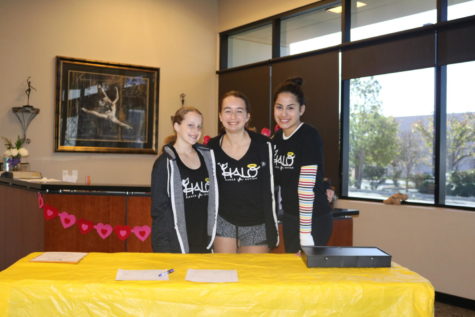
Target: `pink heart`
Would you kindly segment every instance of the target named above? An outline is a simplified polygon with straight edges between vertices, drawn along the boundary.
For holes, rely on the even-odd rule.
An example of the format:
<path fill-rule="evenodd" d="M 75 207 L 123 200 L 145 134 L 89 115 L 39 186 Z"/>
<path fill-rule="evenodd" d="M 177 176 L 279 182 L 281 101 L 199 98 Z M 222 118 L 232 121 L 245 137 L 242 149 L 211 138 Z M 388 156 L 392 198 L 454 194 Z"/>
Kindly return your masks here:
<path fill-rule="evenodd" d="M 40 194 L 42 193 L 37 193 L 38 206 L 39 208 L 43 208 L 44 206 L 44 200 L 42 195 Z"/>
<path fill-rule="evenodd" d="M 98 234 L 102 239 L 106 239 L 112 232 L 112 226 L 108 224 L 99 223 L 94 226 Z"/>
<path fill-rule="evenodd" d="M 68 213 L 63 211 L 64 212 L 59 213 L 60 221 L 64 228 L 68 228 L 72 226 L 76 223 L 76 219 L 75 215 L 69 214 Z"/>
<path fill-rule="evenodd" d="M 146 226 L 135 226 L 132 230 L 132 231 L 136 236 L 139 239 L 143 242 L 144 241 L 147 239 L 151 232 L 151 230 L 149 226 L 145 225 Z"/>

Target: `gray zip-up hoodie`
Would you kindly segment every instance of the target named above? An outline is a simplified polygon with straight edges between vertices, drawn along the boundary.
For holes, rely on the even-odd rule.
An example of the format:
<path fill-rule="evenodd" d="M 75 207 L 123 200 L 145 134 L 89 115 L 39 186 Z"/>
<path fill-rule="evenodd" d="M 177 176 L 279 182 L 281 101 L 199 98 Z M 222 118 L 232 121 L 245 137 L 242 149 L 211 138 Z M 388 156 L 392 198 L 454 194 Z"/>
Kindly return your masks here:
<path fill-rule="evenodd" d="M 154 252 L 185 253 L 189 253 L 189 247 L 185 216 L 184 201 L 182 190 L 181 176 L 177 165 L 175 153 L 170 144 L 165 146 L 163 152 L 155 162 L 153 167 L 151 181 L 151 192 L 152 204 L 151 208 L 152 224 L 152 248 Z M 208 223 L 207 228 L 209 239 L 207 249 L 211 249 L 216 233 L 216 223 L 219 197 L 218 196 L 214 154 L 212 150 L 196 143 L 193 147 L 203 156 L 209 177 L 208 210 Z"/>

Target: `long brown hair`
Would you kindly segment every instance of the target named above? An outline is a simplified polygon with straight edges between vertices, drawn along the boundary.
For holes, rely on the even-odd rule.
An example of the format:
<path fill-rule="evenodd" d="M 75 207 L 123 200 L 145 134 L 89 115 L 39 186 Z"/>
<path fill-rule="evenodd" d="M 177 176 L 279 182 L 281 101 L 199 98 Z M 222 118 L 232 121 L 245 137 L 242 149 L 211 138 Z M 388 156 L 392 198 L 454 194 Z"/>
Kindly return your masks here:
<path fill-rule="evenodd" d="M 178 109 L 173 116 L 171 116 L 172 125 L 173 127 L 175 123 L 181 124 L 181 123 L 184 119 L 186 114 L 190 112 L 194 112 L 198 114 L 202 117 L 203 117 L 202 113 L 196 108 L 191 106 L 185 106 Z M 174 134 L 167 136 L 164 140 L 164 146 L 170 144 L 174 144 L 176 140 L 177 137 L 176 132 Z"/>

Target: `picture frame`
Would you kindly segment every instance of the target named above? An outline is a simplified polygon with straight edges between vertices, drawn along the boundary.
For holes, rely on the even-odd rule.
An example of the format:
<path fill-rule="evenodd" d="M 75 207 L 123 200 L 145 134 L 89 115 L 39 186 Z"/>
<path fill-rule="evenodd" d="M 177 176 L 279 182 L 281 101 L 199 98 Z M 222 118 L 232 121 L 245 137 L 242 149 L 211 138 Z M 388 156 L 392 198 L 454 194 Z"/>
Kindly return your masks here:
<path fill-rule="evenodd" d="M 158 154 L 158 124 L 160 68 L 114 63 L 58 56 L 56 60 L 57 75 L 56 83 L 55 142 L 55 152 L 84 152 L 117 153 Z"/>

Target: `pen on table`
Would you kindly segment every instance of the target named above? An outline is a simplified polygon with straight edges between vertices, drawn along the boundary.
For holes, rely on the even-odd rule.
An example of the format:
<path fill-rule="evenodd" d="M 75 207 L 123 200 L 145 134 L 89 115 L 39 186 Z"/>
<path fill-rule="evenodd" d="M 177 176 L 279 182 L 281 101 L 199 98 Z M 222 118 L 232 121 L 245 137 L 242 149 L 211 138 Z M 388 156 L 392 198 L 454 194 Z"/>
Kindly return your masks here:
<path fill-rule="evenodd" d="M 174 272 L 174 269 L 170 269 L 168 270 L 163 272 L 158 275 L 158 277 L 161 277 L 167 275 L 165 274 L 170 274 Z"/>

